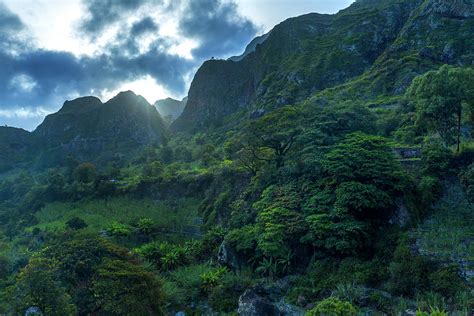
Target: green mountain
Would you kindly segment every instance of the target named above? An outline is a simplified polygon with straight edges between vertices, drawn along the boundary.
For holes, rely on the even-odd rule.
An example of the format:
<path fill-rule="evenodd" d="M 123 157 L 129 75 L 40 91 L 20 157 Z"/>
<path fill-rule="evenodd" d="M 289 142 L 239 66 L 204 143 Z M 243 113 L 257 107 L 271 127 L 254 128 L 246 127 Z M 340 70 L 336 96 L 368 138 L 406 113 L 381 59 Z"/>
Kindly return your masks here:
<path fill-rule="evenodd" d="M 244 117 L 249 113 L 263 109 L 272 109 L 285 105 L 298 103 L 312 96 L 316 99 L 361 99 L 370 104 L 394 103 L 391 99 L 402 94 L 415 76 L 436 68 L 445 63 L 457 65 L 470 65 L 474 60 L 473 52 L 474 42 L 471 35 L 474 24 L 471 0 L 452 1 L 448 0 L 385 0 L 381 1 L 359 0 L 348 8 L 334 15 L 311 14 L 287 20 L 275 27 L 264 41 L 260 40 L 253 51 L 240 59 L 207 61 L 198 71 L 191 85 L 188 104 L 180 118 L 173 123 L 172 129 L 179 131 L 201 130 L 235 121 L 228 116 L 240 112 L 236 118 Z"/>
<path fill-rule="evenodd" d="M 171 98 L 167 98 L 162 100 L 158 100 L 154 105 L 160 114 L 164 119 L 170 123 L 174 121 L 180 116 L 184 109 L 187 103 L 187 96 L 180 101 Z"/>
<path fill-rule="evenodd" d="M 474 38 L 474 0 L 359 0 L 335 15 L 309 14 L 284 21 L 267 34 L 252 41 L 241 56 L 204 62 L 193 80 L 185 108 L 183 102 L 166 98 L 153 106 L 129 90 L 104 103 L 92 96 L 68 101 L 31 133 L 15 128 L 0 127 L 0 315 L 45 314 L 49 315 L 373 315 L 473 315 L 474 306 Z M 169 127 L 165 116 L 178 117 Z"/>
<path fill-rule="evenodd" d="M 0 172 L 19 166 L 30 157 L 34 148 L 34 141 L 32 135 L 27 131 L 22 129 L 10 127 L 2 126 L 0 128 Z"/>
<path fill-rule="evenodd" d="M 147 145 L 162 143 L 167 133 L 165 123 L 156 109 L 143 98 L 130 91 L 120 93 L 105 103 L 94 97 L 85 97 L 70 101 L 66 101 L 59 111 L 46 117 L 44 121 L 32 134 L 44 145 L 44 161 L 62 159 L 68 155 L 72 155 L 81 160 L 109 160 L 113 157 L 117 158 L 129 156 L 131 152 Z"/>

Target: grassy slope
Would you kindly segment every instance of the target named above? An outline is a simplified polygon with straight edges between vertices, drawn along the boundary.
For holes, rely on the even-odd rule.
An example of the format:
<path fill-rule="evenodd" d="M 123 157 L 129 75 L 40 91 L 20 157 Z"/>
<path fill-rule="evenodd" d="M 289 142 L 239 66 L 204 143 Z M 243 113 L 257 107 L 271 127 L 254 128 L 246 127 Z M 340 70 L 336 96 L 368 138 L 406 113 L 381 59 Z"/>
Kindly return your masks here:
<path fill-rule="evenodd" d="M 422 254 L 449 264 L 460 264 L 464 274 L 465 272 L 474 270 L 474 205 L 468 202 L 460 185 L 456 182 L 451 182 L 445 185 L 445 193 L 441 200 L 436 204 L 432 216 L 413 232 L 419 252 Z M 471 278 L 470 283 L 474 284 L 474 279 Z"/>
<path fill-rule="evenodd" d="M 197 218 L 197 209 L 198 201 L 191 199 L 181 199 L 170 201 L 154 201 L 150 199 L 135 200 L 124 197 L 120 197 L 107 200 L 99 200 L 83 201 L 75 203 L 68 203 L 56 202 L 47 204 L 42 210 L 35 214 L 39 223 L 27 229 L 30 230 L 37 227 L 43 230 L 49 230 L 64 229 L 66 222 L 73 217 L 77 216 L 81 218 L 89 225 L 87 229 L 96 232 L 106 228 L 113 222 L 117 221 L 123 223 L 130 224 L 141 218 L 149 218 L 153 219 L 159 228 L 165 231 L 181 231 L 189 229 L 189 226 L 194 226 Z"/>

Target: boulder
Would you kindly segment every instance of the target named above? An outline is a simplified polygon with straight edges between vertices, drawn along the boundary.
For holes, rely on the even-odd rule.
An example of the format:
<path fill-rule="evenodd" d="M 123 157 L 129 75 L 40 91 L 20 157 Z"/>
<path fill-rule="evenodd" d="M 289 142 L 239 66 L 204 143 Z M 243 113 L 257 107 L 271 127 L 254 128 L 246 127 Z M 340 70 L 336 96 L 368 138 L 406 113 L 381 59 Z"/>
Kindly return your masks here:
<path fill-rule="evenodd" d="M 248 289 L 240 296 L 239 301 L 238 314 L 241 316 L 274 316 L 272 315 L 280 316 L 302 316 L 305 314 L 304 310 L 296 306 L 290 304 L 280 297 L 279 300 L 271 299 L 272 295 L 268 296 L 265 288 L 258 288 Z"/>
<path fill-rule="evenodd" d="M 234 270 L 239 269 L 240 267 L 240 261 L 239 261 L 237 252 L 227 243 L 224 240 L 219 247 L 218 256 L 218 262 Z"/>
<path fill-rule="evenodd" d="M 30 306 L 25 312 L 25 316 L 42 316 L 43 314 L 40 308 L 35 306 Z"/>
<path fill-rule="evenodd" d="M 254 290 L 248 289 L 239 298 L 238 314 L 241 316 L 277 316 L 282 315 L 277 307 L 272 303 L 268 300 L 258 295 Z"/>

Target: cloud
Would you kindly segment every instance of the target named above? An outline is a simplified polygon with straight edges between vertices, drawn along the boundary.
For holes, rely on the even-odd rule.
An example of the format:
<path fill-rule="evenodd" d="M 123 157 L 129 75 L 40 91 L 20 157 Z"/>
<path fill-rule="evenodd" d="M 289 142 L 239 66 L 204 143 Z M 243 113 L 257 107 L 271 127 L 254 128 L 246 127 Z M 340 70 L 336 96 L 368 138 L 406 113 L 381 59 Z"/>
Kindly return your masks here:
<path fill-rule="evenodd" d="M 242 44 L 250 42 L 257 32 L 256 26 L 248 19 L 239 15 L 237 6 L 235 2 L 226 2 L 218 0 L 202 0 L 198 1 L 190 1 L 185 4 L 186 8 L 179 24 L 180 29 L 184 36 L 199 39 L 200 45 L 192 51 L 197 58 L 208 58 L 213 54 L 220 57 L 224 56 L 230 52 L 237 52 L 242 49 Z"/>
<path fill-rule="evenodd" d="M 87 9 L 87 15 L 81 24 L 81 29 L 85 32 L 93 36 L 95 36 L 112 24 L 122 19 L 126 15 L 142 6 L 147 0 L 85 0 L 84 3 Z"/>
<path fill-rule="evenodd" d="M 97 94 L 101 91 L 112 91 L 129 83 L 147 78 L 148 82 L 155 82 L 174 95 L 181 96 L 185 94 L 193 73 L 202 62 L 211 57 L 224 58 L 242 51 L 245 46 L 256 33 L 256 28 L 251 21 L 239 15 L 235 2 L 228 0 L 83 0 L 84 17 L 77 25 L 77 35 L 88 40 L 97 46 L 96 53 L 88 55 L 78 55 L 65 51 L 54 51 L 38 48 L 28 36 L 28 29 L 18 16 L 9 10 L 0 0 L 0 80 L 0 117 L 23 118 L 40 115 L 58 107 L 64 100 L 83 95 Z"/>
<path fill-rule="evenodd" d="M 150 17 L 146 17 L 141 20 L 133 24 L 130 31 L 130 35 L 136 37 L 134 36 L 139 36 L 150 32 L 154 32 L 158 31 L 158 26 L 156 22 Z"/>
<path fill-rule="evenodd" d="M 21 108 L 7 109 L 0 109 L 0 117 L 3 117 L 11 119 L 12 118 L 18 118 L 22 119 L 29 118 L 34 118 L 43 117 L 51 112 L 47 110 L 40 107 L 38 108 L 33 108 L 19 107 Z"/>

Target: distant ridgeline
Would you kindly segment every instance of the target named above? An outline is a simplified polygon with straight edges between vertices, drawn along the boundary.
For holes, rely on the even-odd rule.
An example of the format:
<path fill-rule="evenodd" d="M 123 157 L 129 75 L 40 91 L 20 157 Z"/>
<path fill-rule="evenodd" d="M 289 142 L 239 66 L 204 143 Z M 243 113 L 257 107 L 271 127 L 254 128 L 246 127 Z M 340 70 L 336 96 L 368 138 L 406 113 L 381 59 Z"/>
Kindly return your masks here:
<path fill-rule="evenodd" d="M 77 160 L 102 162 L 129 157 L 134 151 L 147 145 L 161 144 L 167 136 L 166 125 L 155 107 L 151 105 L 142 97 L 128 91 L 119 94 L 104 104 L 97 97 L 85 97 L 65 102 L 62 108 L 57 112 L 47 116 L 42 124 L 32 133 L 20 129 L 1 127 L 0 132 L 0 148 L 5 148 L 7 155 L 0 157 L 0 168 L 5 170 L 22 162 L 34 160 L 38 167 L 45 167 L 64 162 L 66 156 L 72 156 Z"/>
<path fill-rule="evenodd" d="M 158 101 L 154 106 L 132 92 L 123 92 L 104 104 L 92 96 L 66 102 L 61 110 L 51 115 L 32 133 L 12 128 L 0 128 L 0 148 L 3 154 L 0 159 L 0 170 L 7 170 L 17 164 L 34 159 L 38 166 L 44 166 L 64 160 L 64 155 L 74 155 L 77 159 L 106 161 L 122 156 L 130 156 L 133 151 L 144 146 L 163 143 L 169 130 L 175 133 L 192 133 L 217 128 L 234 126 L 251 117 L 258 116 L 281 106 L 309 103 L 324 106 L 333 101 L 356 100 L 373 107 L 389 107 L 397 104 L 414 77 L 445 64 L 464 66 L 474 64 L 474 17 L 473 0 L 358 0 L 348 8 L 334 15 L 311 14 L 289 19 L 276 26 L 271 32 L 251 42 L 243 55 L 225 60 L 210 60 L 204 63 L 195 75 L 187 99 L 180 101 L 169 99 Z"/>

